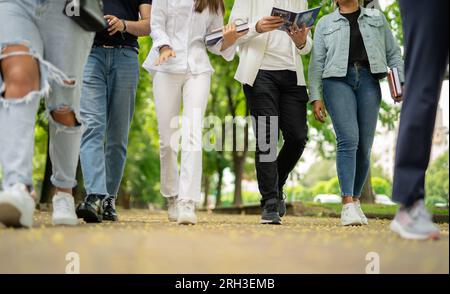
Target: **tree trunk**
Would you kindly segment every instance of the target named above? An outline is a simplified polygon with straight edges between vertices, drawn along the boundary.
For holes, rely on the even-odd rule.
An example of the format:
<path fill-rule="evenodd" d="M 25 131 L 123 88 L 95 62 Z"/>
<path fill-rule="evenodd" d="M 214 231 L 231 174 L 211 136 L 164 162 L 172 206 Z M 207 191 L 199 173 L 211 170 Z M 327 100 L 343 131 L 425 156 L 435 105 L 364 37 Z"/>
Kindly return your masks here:
<path fill-rule="evenodd" d="M 241 156 L 237 154 L 239 152 L 234 151 L 233 154 L 233 162 L 235 178 L 235 183 L 234 200 L 233 204 L 236 206 L 239 206 L 243 204 L 242 191 L 242 182 L 244 170 L 245 156 Z"/>
<path fill-rule="evenodd" d="M 118 205 L 125 209 L 131 209 L 131 193 L 120 189 L 119 194 L 119 196 L 117 202 Z"/>
<path fill-rule="evenodd" d="M 375 195 L 372 187 L 371 180 L 371 172 L 369 169 L 369 174 L 368 176 L 362 192 L 361 199 L 360 199 L 362 203 L 366 203 L 371 204 L 375 203 Z"/>
<path fill-rule="evenodd" d="M 203 206 L 207 209 L 208 208 L 209 200 L 209 199 L 210 181 L 208 176 L 203 175 L 204 193 L 205 197 Z"/>
<path fill-rule="evenodd" d="M 43 204 L 47 204 L 51 203 L 52 197 L 52 186 L 51 182 L 52 168 L 52 164 L 49 153 L 49 140 L 48 138 L 47 145 L 47 151 L 45 169 L 44 177 L 42 186 L 41 191 L 40 199 L 39 203 Z"/>
<path fill-rule="evenodd" d="M 222 193 L 223 177 L 224 169 L 220 167 L 218 171 L 218 178 L 216 190 L 216 207 L 221 207 L 222 203 L 222 198 L 221 200 Z"/>

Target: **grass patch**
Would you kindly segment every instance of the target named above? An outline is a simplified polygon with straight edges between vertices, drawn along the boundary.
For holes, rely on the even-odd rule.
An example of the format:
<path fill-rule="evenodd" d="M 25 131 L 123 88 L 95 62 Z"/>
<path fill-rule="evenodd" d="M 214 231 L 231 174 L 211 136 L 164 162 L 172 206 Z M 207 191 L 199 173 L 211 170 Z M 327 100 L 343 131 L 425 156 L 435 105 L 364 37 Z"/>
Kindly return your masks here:
<path fill-rule="evenodd" d="M 370 214 L 391 215 L 395 215 L 399 206 L 390 206 L 375 204 L 362 204 L 362 207 L 365 213 Z M 320 209 L 338 214 L 341 212 L 342 206 L 341 204 L 321 204 L 309 202 L 305 202 L 304 205 L 306 209 L 310 209 L 314 211 L 320 211 Z M 438 215 L 449 215 L 449 208 L 438 208 L 430 206 L 426 208 L 428 208 L 433 214 Z"/>

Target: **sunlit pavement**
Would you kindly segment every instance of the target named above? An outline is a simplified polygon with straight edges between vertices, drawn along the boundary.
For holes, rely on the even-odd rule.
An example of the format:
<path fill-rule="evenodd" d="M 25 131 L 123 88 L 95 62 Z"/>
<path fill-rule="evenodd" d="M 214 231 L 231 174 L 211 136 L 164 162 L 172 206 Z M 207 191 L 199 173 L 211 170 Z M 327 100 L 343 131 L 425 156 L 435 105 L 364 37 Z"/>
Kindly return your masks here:
<path fill-rule="evenodd" d="M 449 224 L 441 225 L 442 237 L 440 241 L 404 241 L 389 232 L 387 221 L 372 220 L 368 227 L 340 228 L 338 219 L 286 217 L 283 226 L 263 226 L 258 224 L 259 218 L 255 216 L 217 215 L 204 213 L 199 215 L 200 223 L 196 226 L 180 226 L 168 222 L 164 213 L 141 210 L 120 211 L 121 221 L 117 223 L 107 223 L 91 225 L 83 224 L 76 227 L 53 227 L 48 213 L 36 213 L 34 229 L 28 230 L 17 230 L 0 228 L 0 273 L 65 273 L 67 265 L 72 261 L 73 253 L 79 256 L 80 273 L 359 273 L 374 272 L 373 262 L 379 261 L 380 273 L 449 273 Z"/>

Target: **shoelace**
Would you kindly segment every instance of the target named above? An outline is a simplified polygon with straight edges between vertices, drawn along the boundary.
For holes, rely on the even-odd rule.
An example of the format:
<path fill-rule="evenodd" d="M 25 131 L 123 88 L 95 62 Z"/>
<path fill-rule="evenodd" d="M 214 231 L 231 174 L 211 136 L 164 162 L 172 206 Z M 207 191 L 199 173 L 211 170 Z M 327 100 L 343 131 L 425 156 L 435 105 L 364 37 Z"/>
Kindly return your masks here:
<path fill-rule="evenodd" d="M 115 199 L 113 198 L 106 198 L 104 201 L 104 207 L 107 208 L 107 207 L 110 208 L 115 209 Z"/>
<path fill-rule="evenodd" d="M 180 201 L 178 204 L 178 208 L 179 210 L 188 211 L 192 210 L 192 203 L 191 203 L 187 201 Z"/>
<path fill-rule="evenodd" d="M 411 219 L 416 220 L 420 219 L 424 219 L 428 221 L 430 221 L 432 218 L 431 214 L 425 208 L 423 203 L 417 203 L 415 206 L 410 209 L 409 208 L 409 213 L 408 213 Z"/>
<path fill-rule="evenodd" d="M 55 205 L 60 209 L 67 213 L 73 212 L 72 211 L 71 206 L 67 199 L 65 198 L 58 198 L 56 201 Z"/>

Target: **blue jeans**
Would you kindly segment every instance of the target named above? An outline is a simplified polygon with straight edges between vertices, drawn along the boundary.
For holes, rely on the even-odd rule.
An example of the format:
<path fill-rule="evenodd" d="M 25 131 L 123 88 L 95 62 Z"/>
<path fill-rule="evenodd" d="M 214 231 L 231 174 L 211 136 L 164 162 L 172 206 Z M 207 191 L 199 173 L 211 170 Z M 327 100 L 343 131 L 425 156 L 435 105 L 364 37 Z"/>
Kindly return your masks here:
<path fill-rule="evenodd" d="M 85 69 L 81 102 L 81 116 L 85 124 L 85 130 L 82 137 L 80 157 L 86 191 L 88 195 L 93 194 L 116 197 L 118 193 L 125 166 L 129 131 L 130 126 L 134 112 L 136 91 L 139 78 L 139 63 L 137 53 L 130 49 L 123 49 L 115 48 L 111 49 L 94 47 L 91 52 Z"/>
<path fill-rule="evenodd" d="M 348 68 L 347 76 L 343 78 L 334 78 L 324 79 L 323 85 L 324 97 L 324 101 L 333 123 L 337 139 L 337 171 L 341 189 L 342 196 L 347 196 L 360 197 L 365 182 L 367 178 L 370 165 L 370 161 L 371 151 L 374 139 L 382 96 L 379 81 L 373 76 L 368 68 L 354 65 Z"/>

